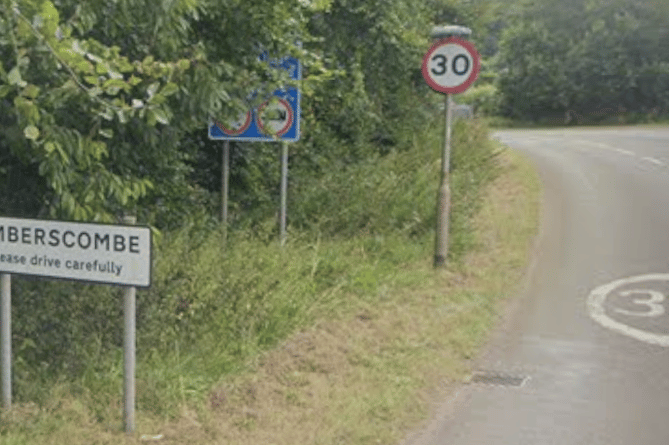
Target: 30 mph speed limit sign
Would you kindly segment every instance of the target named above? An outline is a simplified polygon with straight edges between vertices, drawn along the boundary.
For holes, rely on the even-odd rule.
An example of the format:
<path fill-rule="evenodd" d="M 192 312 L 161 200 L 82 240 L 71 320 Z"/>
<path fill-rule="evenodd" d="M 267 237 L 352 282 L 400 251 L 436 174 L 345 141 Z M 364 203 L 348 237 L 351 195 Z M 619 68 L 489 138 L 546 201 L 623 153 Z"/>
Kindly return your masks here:
<path fill-rule="evenodd" d="M 480 70 L 480 56 L 471 42 L 454 37 L 440 40 L 431 47 L 423 58 L 422 69 L 423 76 L 430 87 L 439 92 L 449 94 L 456 94 L 464 92 L 476 79 Z"/>

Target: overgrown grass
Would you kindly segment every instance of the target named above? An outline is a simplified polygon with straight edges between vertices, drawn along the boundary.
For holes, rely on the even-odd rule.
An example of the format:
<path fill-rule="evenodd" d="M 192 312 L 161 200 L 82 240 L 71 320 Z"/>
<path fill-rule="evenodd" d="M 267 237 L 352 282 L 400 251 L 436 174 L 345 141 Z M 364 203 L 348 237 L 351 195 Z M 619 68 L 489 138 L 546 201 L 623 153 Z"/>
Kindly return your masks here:
<path fill-rule="evenodd" d="M 138 293 L 138 330 L 137 403 L 139 422 L 183 418 L 184 409 L 201 409 L 215 387 L 242 374 L 261 356 L 294 333 L 329 320 L 343 320 L 365 309 L 387 304 L 396 289 L 430 282 L 427 270 L 404 273 L 432 257 L 434 213 L 443 131 L 435 128 L 415 138 L 411 151 L 394 152 L 324 176 L 309 188 L 295 191 L 294 223 L 287 244 L 282 247 L 271 237 L 273 221 L 267 224 L 266 233 L 235 232 L 225 241 L 221 231 L 195 225 L 163 236 L 157 250 L 152 288 Z M 15 304 L 15 387 L 17 410 L 3 414 L 0 433 L 3 443 L 42 443 L 49 436 L 52 443 L 117 443 L 121 423 L 122 339 L 121 297 L 119 289 L 61 282 L 47 283 L 17 280 Z M 456 269 L 477 244 L 472 218 L 480 209 L 482 191 L 496 176 L 495 147 L 487 140 L 486 129 L 477 122 L 457 122 L 452 159 L 452 211 L 450 260 Z M 444 340 L 470 352 L 469 340 L 454 337 Z M 372 408 L 380 420 L 393 413 L 382 404 Z M 358 361 L 374 368 L 377 358 L 362 352 Z M 68 439 L 69 429 L 77 429 L 77 442 Z M 403 362 L 396 364 L 397 378 L 402 379 Z M 465 329 L 483 330 L 485 325 L 469 324 Z M 283 395 L 299 404 L 299 393 Z M 253 418 L 239 420 L 253 428 Z M 360 416 L 356 409 L 346 415 Z"/>

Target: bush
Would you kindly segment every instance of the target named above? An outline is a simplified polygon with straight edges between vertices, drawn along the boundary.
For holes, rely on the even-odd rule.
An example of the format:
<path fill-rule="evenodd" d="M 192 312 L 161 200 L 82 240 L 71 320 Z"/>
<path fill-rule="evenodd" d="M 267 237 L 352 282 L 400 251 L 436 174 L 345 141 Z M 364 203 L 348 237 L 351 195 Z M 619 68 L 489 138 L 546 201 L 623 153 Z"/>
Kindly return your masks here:
<path fill-rule="evenodd" d="M 476 114 L 482 116 L 493 116 L 499 114 L 501 107 L 501 96 L 496 86 L 492 84 L 486 84 L 478 86 L 474 86 L 461 95 L 457 96 L 457 102 L 473 106 Z"/>

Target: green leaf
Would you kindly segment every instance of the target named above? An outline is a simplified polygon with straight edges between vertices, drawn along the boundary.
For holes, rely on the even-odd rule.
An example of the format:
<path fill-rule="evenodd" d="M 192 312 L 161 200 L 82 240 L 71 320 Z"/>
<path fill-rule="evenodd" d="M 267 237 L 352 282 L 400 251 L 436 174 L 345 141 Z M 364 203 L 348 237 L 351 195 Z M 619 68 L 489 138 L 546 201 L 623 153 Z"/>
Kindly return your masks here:
<path fill-rule="evenodd" d="M 26 96 L 32 99 L 34 99 L 39 95 L 40 89 L 40 88 L 35 85 L 30 84 L 26 87 L 23 93 Z"/>
<path fill-rule="evenodd" d="M 179 89 L 178 85 L 172 82 L 169 82 L 162 88 L 161 93 L 164 96 L 169 96 L 177 92 Z"/>
<path fill-rule="evenodd" d="M 30 126 L 25 127 L 24 132 L 25 137 L 30 140 L 36 140 L 39 136 L 40 133 L 38 128 L 33 125 L 28 125 Z"/>
<path fill-rule="evenodd" d="M 4 98 L 8 94 L 14 89 L 10 86 L 6 85 L 2 85 L 1 87 L 0 85 L 0 98 Z"/>
<path fill-rule="evenodd" d="M 162 124 L 165 125 L 169 124 L 169 118 L 167 114 L 163 109 L 157 108 L 152 110 L 154 114 L 157 121 Z"/>
<path fill-rule="evenodd" d="M 142 65 L 143 65 L 145 69 L 149 68 L 152 63 L 153 65 L 154 59 L 154 57 L 150 55 L 149 55 L 145 57 L 146 58 L 142 61 Z"/>
<path fill-rule="evenodd" d="M 114 116 L 113 114 L 113 110 L 110 108 L 106 108 L 104 109 L 97 114 L 102 117 L 106 120 L 108 121 L 112 121 Z"/>
<path fill-rule="evenodd" d="M 69 163 L 69 155 L 66 153 L 61 144 L 54 144 L 55 148 L 60 156 L 62 160 L 65 164 Z"/>
<path fill-rule="evenodd" d="M 118 93 L 119 89 L 122 89 L 129 92 L 130 88 L 126 82 L 120 79 L 109 79 L 103 83 L 102 88 L 109 94 L 114 95 Z"/>
<path fill-rule="evenodd" d="M 156 125 L 157 120 L 157 116 L 156 115 L 155 110 L 149 109 L 147 115 L 146 114 L 148 126 L 149 125 L 152 126 L 152 127 Z"/>
<path fill-rule="evenodd" d="M 120 123 L 123 124 L 127 123 L 128 121 L 129 113 L 125 110 L 117 110 L 117 112 L 116 112 Z"/>
<path fill-rule="evenodd" d="M 130 63 L 128 62 L 126 58 L 123 58 L 117 61 L 117 67 L 121 73 L 128 73 L 134 71 L 134 66 Z"/>
<path fill-rule="evenodd" d="M 108 67 L 106 63 L 98 63 L 95 68 L 96 73 L 99 74 L 107 74 L 108 70 L 109 71 Z"/>
<path fill-rule="evenodd" d="M 21 87 L 25 87 L 27 84 L 22 78 L 22 77 L 17 65 L 9 72 L 8 77 L 8 83 L 11 85 L 17 85 Z"/>
<path fill-rule="evenodd" d="M 149 97 L 153 97 L 157 91 L 159 87 L 159 83 L 157 82 L 153 82 L 147 89 L 147 94 Z"/>
<path fill-rule="evenodd" d="M 112 138 L 114 133 L 112 129 L 100 129 L 99 132 L 100 135 L 107 138 Z"/>
<path fill-rule="evenodd" d="M 94 68 L 93 64 L 83 59 L 81 59 L 76 63 L 74 67 L 79 71 L 83 73 L 93 73 L 95 69 Z"/>
<path fill-rule="evenodd" d="M 63 207 L 67 209 L 69 213 L 73 213 L 75 208 L 75 200 L 71 193 L 67 193 L 61 198 Z"/>
<path fill-rule="evenodd" d="M 159 105 L 164 103 L 167 99 L 165 96 L 160 93 L 155 95 L 151 96 L 147 102 L 154 105 Z"/>
<path fill-rule="evenodd" d="M 57 26 L 59 19 L 59 14 L 57 9 L 56 9 L 51 1 L 44 1 L 41 6 L 42 11 L 41 12 L 42 16 L 47 19 L 47 23 L 49 23 L 53 26 Z"/>

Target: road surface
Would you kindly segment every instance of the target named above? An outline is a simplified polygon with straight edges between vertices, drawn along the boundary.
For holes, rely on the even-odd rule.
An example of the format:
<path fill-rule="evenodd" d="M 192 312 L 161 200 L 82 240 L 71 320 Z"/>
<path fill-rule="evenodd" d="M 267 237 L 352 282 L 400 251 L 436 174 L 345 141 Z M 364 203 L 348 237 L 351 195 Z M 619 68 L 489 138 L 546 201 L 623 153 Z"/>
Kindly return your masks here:
<path fill-rule="evenodd" d="M 507 327 L 497 334 L 476 365 L 474 381 L 464 385 L 442 405 L 428 428 L 407 438 L 404 445 L 632 445 L 669 445 L 669 302 L 665 301 L 669 293 L 669 128 L 618 127 L 614 128 L 499 131 L 494 137 L 510 147 L 526 154 L 537 166 L 545 188 L 540 239 L 527 290 Z"/>

